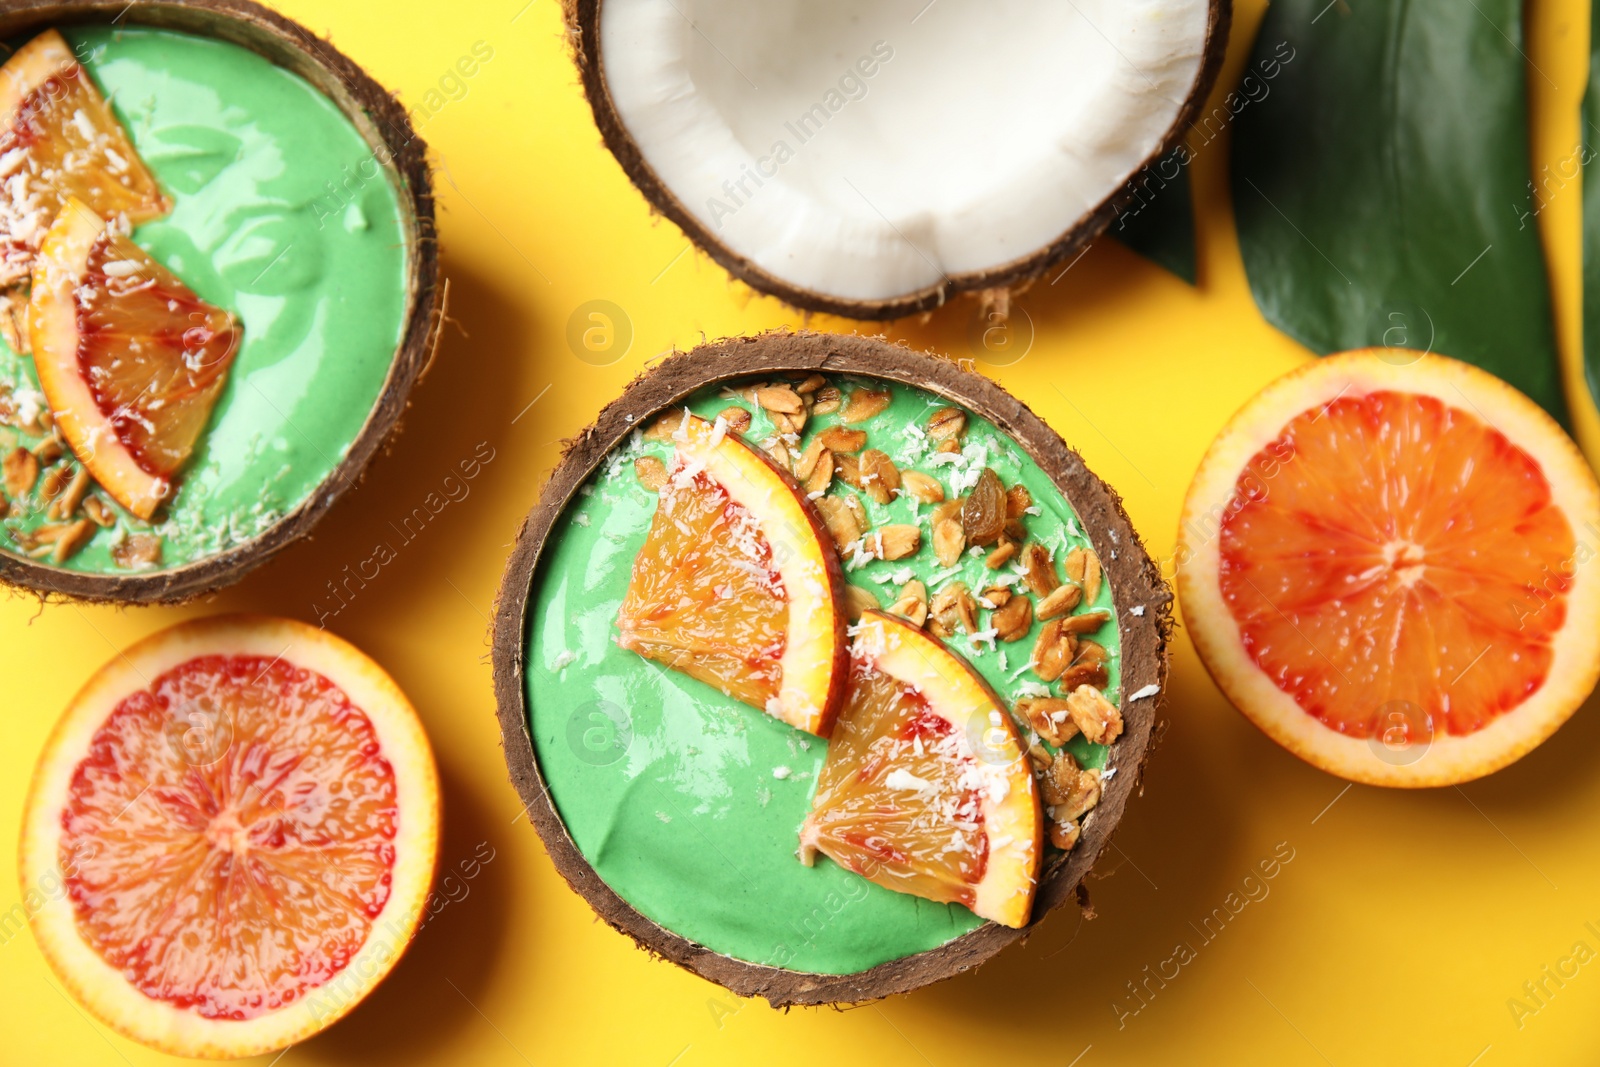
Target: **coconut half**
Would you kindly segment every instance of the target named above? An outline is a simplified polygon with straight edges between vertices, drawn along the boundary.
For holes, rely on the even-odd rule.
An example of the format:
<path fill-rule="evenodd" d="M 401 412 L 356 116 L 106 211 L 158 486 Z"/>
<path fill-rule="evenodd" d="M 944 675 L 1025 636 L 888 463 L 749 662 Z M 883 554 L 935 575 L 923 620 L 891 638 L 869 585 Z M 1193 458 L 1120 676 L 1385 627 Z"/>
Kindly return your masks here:
<path fill-rule="evenodd" d="M 694 971 L 742 996 L 763 996 L 775 1007 L 863 1002 L 909 991 L 972 969 L 1037 929 L 1050 912 L 1074 899 L 1086 905 L 1085 878 L 1109 844 L 1131 798 L 1140 792 L 1145 761 L 1157 734 L 1160 699 L 1167 682 L 1172 595 L 1114 492 L 1029 407 L 987 379 L 943 358 L 868 337 L 780 331 L 712 342 L 662 358 L 601 411 L 595 422 L 573 438 L 523 523 L 502 579 L 492 628 L 494 682 L 507 770 L 558 872 L 588 901 L 600 918 L 650 952 Z M 857 375 L 926 390 L 986 418 L 1014 441 L 1062 492 L 1101 560 L 1119 610 L 1123 735 L 1117 742 L 1116 776 L 1108 779 L 1098 807 L 1083 823 L 1083 836 L 1073 851 L 1055 854 L 1041 869 L 1031 920 L 1020 930 L 988 922 L 938 947 L 847 974 L 823 974 L 752 963 L 719 953 L 651 920 L 606 883 L 577 846 L 552 795 L 530 730 L 531 700 L 527 657 L 530 628 L 538 624 L 535 583 L 545 551 L 564 535 L 566 510 L 624 442 L 654 419 L 709 384 L 795 373 Z"/>
<path fill-rule="evenodd" d="M 731 0 L 572 0 L 569 10 L 586 90 L 605 142 L 646 197 L 724 267 L 753 286 L 803 308 L 881 320 L 937 306 L 955 291 L 1001 288 L 1026 283 L 1097 236 L 1132 193 L 1130 178 L 1180 140 L 1215 78 L 1226 40 L 1231 0 L 990 0 L 982 4 L 943 0 L 775 0 L 757 5 Z"/>

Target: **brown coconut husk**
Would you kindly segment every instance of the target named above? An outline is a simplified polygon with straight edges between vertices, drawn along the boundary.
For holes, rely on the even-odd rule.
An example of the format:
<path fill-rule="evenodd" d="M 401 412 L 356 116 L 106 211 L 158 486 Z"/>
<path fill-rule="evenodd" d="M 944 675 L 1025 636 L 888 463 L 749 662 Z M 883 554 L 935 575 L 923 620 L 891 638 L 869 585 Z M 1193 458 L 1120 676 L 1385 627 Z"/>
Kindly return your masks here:
<path fill-rule="evenodd" d="M 1172 594 L 1144 548 L 1116 493 L 1085 466 L 1080 456 L 1023 403 L 987 379 L 947 361 L 878 339 L 817 333 L 775 332 L 705 344 L 685 353 L 674 353 L 637 379 L 572 442 L 522 525 L 499 590 L 493 629 L 494 680 L 505 755 L 510 776 L 557 869 L 603 920 L 645 948 L 743 996 L 763 996 L 775 1006 L 862 1002 L 906 992 L 977 967 L 1008 945 L 1026 938 L 1050 912 L 1083 893 L 1082 883 L 1111 840 L 1130 797 L 1138 791 L 1157 725 L 1159 697 L 1130 702 L 1127 695 L 1151 685 L 1166 689 Z M 530 601 L 544 546 L 560 534 L 567 505 L 611 452 L 637 428 L 710 383 L 797 371 L 861 375 L 925 389 L 987 418 L 1020 444 L 1070 501 L 1103 565 L 1121 623 L 1123 736 L 1112 747 L 1117 769 L 1074 849 L 1051 860 L 1041 875 L 1031 923 L 1019 930 L 988 923 L 940 947 L 848 975 L 820 975 L 755 964 L 721 955 L 651 921 L 605 884 L 576 846 L 551 799 L 529 730 L 530 710 L 524 667 Z M 1143 604 L 1141 616 L 1127 609 Z"/>
<path fill-rule="evenodd" d="M 249 0 L 150 0 L 133 4 L 100 0 L 10 0 L 0 8 L 0 37 L 17 37 L 68 24 L 87 23 L 152 26 L 221 39 L 245 47 L 307 80 L 336 104 L 381 160 L 401 203 L 409 255 L 406 323 L 381 395 L 341 462 L 306 500 L 259 536 L 224 552 L 175 567 L 123 574 L 78 573 L 0 549 L 0 581 L 49 597 L 128 604 L 180 602 L 227 586 L 310 532 L 342 494 L 357 483 L 368 463 L 395 431 L 413 386 L 433 354 L 442 320 L 444 290 L 440 276 L 432 181 L 424 143 L 416 134 L 402 105 L 342 52 L 301 25 Z"/>

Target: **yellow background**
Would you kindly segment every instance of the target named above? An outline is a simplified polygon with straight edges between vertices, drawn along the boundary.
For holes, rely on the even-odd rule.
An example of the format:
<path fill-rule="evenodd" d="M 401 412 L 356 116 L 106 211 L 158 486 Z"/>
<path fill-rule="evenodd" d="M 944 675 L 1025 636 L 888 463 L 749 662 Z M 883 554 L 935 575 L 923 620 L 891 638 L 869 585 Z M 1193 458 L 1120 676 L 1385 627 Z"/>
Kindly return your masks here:
<path fill-rule="evenodd" d="M 1581 940 L 1600 951 L 1600 822 L 1600 716 L 1593 704 L 1519 765 L 1465 788 L 1406 794 L 1343 784 L 1277 749 L 1221 699 L 1180 632 L 1166 713 L 1171 726 L 1091 889 L 1098 917 L 1086 922 L 1069 908 L 975 974 L 861 1009 L 776 1012 L 650 957 L 598 922 L 555 873 L 506 780 L 494 715 L 485 632 L 506 549 L 561 447 L 657 353 L 702 339 L 804 322 L 793 312 L 736 284 L 649 210 L 601 144 L 566 53 L 556 3 L 296 0 L 281 5 L 414 105 L 480 40 L 495 54 L 420 130 L 435 152 L 452 326 L 394 445 L 316 533 L 235 588 L 189 607 L 125 610 L 0 600 L 0 864 L 0 911 L 18 900 L 12 861 L 26 781 L 52 722 L 72 694 L 115 649 L 181 618 L 243 608 L 314 620 L 318 595 L 485 440 L 496 454 L 463 501 L 449 506 L 330 626 L 386 664 L 419 707 L 436 745 L 446 790 L 445 869 L 487 844 L 495 857 L 422 934 L 387 983 L 345 1021 L 282 1056 L 284 1067 L 318 1063 L 777 1065 L 790 1063 L 1271 1064 L 1592 1064 L 1600 1059 L 1600 962 L 1583 968 L 1519 1026 L 1506 1003 Z M 1200 287 L 1192 289 L 1105 239 L 1063 276 L 1021 298 L 1037 336 L 1024 359 L 989 372 L 1036 407 L 1122 495 L 1154 554 L 1171 552 L 1182 493 L 1209 439 L 1250 393 L 1308 356 L 1261 320 L 1245 287 L 1228 194 L 1225 139 L 1199 151 Z M 0 1062 L 94 1064 L 166 1062 L 100 1027 L 69 1002 L 25 933 L 0 946 Z M 1529 0 L 1536 168 L 1574 151 L 1587 53 L 1587 3 Z M 1282 841 L 1295 858 L 1138 1013 L 1119 1022 L 1112 1003 L 1135 1006 L 1125 985 L 1170 956 Z M 1577 182 L 1563 186 L 1540 218 L 1550 245 L 1562 342 L 1572 354 L 1578 341 L 1578 192 Z M 576 358 L 564 338 L 574 308 L 600 298 L 625 308 L 635 335 L 622 360 L 600 368 Z M 961 300 L 919 323 L 895 324 L 889 335 L 964 356 L 975 305 Z M 1263 3 L 1240 3 L 1224 86 L 1237 79 Z M 856 325 L 816 317 L 811 326 L 850 331 Z"/>

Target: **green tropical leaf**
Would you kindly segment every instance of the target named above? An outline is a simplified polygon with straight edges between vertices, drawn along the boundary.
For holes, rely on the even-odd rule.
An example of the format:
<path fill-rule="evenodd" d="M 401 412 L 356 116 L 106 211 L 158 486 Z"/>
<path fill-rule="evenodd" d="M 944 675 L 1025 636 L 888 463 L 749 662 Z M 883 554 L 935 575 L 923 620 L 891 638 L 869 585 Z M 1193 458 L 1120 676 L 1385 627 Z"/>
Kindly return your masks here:
<path fill-rule="evenodd" d="M 1600 403 L 1600 161 L 1596 158 L 1600 150 L 1600 33 L 1592 33 L 1589 75 L 1581 110 L 1582 214 L 1583 356 L 1584 377 L 1590 396 L 1581 399 L 1592 405 Z M 1600 0 L 1592 4 L 1592 16 L 1600 20 Z"/>
<path fill-rule="evenodd" d="M 1186 150 L 1181 147 L 1146 169 L 1130 183 L 1136 189 L 1135 198 L 1112 223 L 1108 231 L 1129 248 L 1193 285 L 1197 277 L 1195 231 Z M 1163 179 L 1166 174 L 1175 175 L 1170 179 Z"/>
<path fill-rule="evenodd" d="M 1233 148 L 1233 191 L 1241 248 L 1253 295 L 1267 320 L 1320 354 L 1373 344 L 1425 348 L 1477 364 L 1507 380 L 1566 423 L 1547 274 L 1531 195 L 1526 80 L 1519 0 L 1274 0 L 1262 24 L 1253 59 L 1293 50 L 1268 96 L 1237 115 Z"/>

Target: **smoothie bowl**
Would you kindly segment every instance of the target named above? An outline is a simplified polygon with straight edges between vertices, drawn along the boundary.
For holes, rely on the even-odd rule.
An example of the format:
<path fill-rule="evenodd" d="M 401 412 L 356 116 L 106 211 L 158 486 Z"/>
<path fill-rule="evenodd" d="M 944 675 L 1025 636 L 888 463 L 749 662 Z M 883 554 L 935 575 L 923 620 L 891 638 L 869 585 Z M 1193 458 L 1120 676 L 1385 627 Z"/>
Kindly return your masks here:
<path fill-rule="evenodd" d="M 1165 679 L 1170 595 L 1113 492 L 1032 412 L 993 383 L 942 359 L 859 336 L 775 333 L 709 344 L 666 359 L 635 382 L 571 445 L 524 525 L 503 581 L 493 635 L 497 701 L 511 777 L 559 870 L 605 921 L 649 949 L 735 991 L 783 1005 L 859 1002 L 920 987 L 980 964 L 1072 897 L 1110 838 L 1140 777 Z"/>
<path fill-rule="evenodd" d="M 0 23 L 0 306 L 0 579 L 44 594 L 126 602 L 176 601 L 226 585 L 308 531 L 359 475 L 392 430 L 436 340 L 441 307 L 432 195 L 423 149 L 399 104 L 345 57 L 302 27 L 244 0 L 163 0 L 132 5 L 80 2 L 8 4 Z"/>

